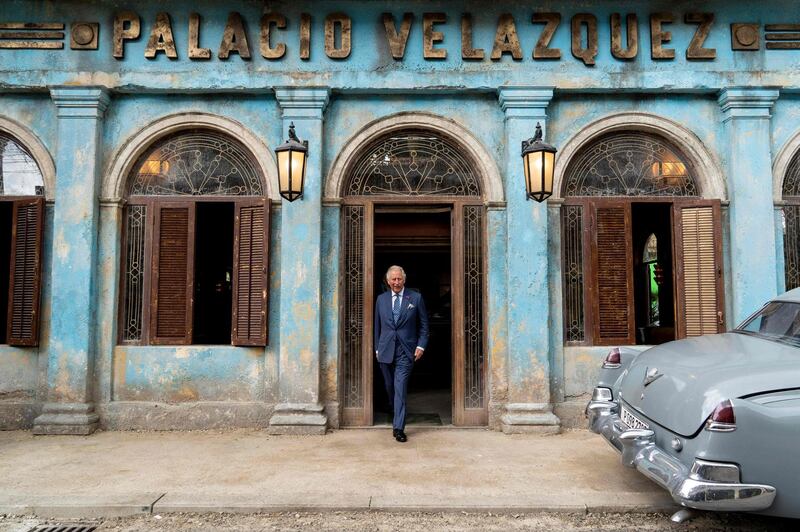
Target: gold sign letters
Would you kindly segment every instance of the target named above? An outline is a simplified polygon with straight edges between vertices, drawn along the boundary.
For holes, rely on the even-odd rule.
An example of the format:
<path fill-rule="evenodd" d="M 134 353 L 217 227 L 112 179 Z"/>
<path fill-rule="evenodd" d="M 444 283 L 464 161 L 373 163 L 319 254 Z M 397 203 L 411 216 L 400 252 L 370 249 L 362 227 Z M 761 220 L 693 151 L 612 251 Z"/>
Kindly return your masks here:
<path fill-rule="evenodd" d="M 529 57 L 534 60 L 561 60 L 562 50 L 551 46 L 554 35 L 562 26 L 561 13 L 532 13 L 529 24 L 540 28 L 535 43 L 522 42 L 517 31 L 519 22 L 509 13 L 502 14 L 497 18 L 491 51 L 478 47 L 473 35 L 474 20 L 470 12 L 460 15 L 460 56 L 463 61 L 502 60 L 506 55 L 516 62 L 525 59 L 525 47 L 534 45 Z M 303 12 L 294 23 L 282 14 L 273 12 L 261 15 L 258 49 L 259 56 L 270 61 L 281 60 L 291 53 L 291 45 L 281 41 L 287 29 L 296 28 L 297 54 L 302 61 L 311 59 L 312 15 Z M 598 26 L 602 22 L 592 13 L 577 13 L 568 20 L 572 55 L 588 67 L 594 66 L 599 50 Z M 354 37 L 353 20 L 345 12 L 330 13 L 322 19 L 324 51 L 327 58 L 343 61 L 351 55 Z M 609 21 L 611 54 L 616 60 L 631 61 L 639 55 L 639 19 L 634 13 L 622 14 L 612 13 Z M 454 46 L 445 39 L 447 25 L 455 23 L 445 12 L 422 13 L 422 55 L 425 60 L 447 60 Z M 246 20 L 237 12 L 230 12 L 215 55 L 221 60 L 228 60 L 232 54 L 244 60 L 252 58 Z M 154 60 L 160 53 L 170 59 L 178 59 L 180 54 L 173 37 L 173 22 L 167 12 L 159 12 L 151 23 L 143 57 Z M 399 20 L 393 13 L 383 13 L 378 22 L 383 26 L 387 50 L 394 60 L 400 61 L 404 59 L 408 41 L 414 30 L 415 14 L 406 12 Z M 685 52 L 686 59 L 692 61 L 715 60 L 716 49 L 703 47 L 714 24 L 714 13 L 691 12 L 684 14 L 683 24 L 697 27 Z M 671 25 L 678 23 L 672 13 L 653 13 L 649 15 L 650 57 L 654 60 L 673 60 L 677 51 L 670 45 L 672 38 Z M 126 42 L 137 40 L 142 33 L 142 20 L 134 11 L 122 11 L 115 14 L 113 28 L 113 57 L 123 60 Z M 201 46 L 200 24 L 201 15 L 191 12 L 187 21 L 189 31 L 185 55 L 191 60 L 207 60 L 212 58 L 212 48 Z M 733 50 L 751 50 L 758 45 L 758 25 L 738 23 L 731 26 Z M 780 43 L 769 42 L 768 48 L 789 47 Z M 768 40 L 787 39 L 786 33 L 776 37 L 769 35 Z"/>

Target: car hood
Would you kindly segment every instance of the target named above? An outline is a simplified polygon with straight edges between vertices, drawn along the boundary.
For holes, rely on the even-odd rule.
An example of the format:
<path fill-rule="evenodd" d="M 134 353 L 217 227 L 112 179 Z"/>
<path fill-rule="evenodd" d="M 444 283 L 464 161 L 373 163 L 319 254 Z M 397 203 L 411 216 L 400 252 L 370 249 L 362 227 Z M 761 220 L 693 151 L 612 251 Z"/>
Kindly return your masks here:
<path fill-rule="evenodd" d="M 658 424 L 681 435 L 688 436 L 696 432 L 721 401 L 776 390 L 800 387 L 800 348 L 761 338 L 738 333 L 725 333 L 676 341 L 651 348 L 637 357 L 630 366 L 620 385 L 620 393 L 624 401 Z M 648 371 L 658 374 L 646 385 Z"/>

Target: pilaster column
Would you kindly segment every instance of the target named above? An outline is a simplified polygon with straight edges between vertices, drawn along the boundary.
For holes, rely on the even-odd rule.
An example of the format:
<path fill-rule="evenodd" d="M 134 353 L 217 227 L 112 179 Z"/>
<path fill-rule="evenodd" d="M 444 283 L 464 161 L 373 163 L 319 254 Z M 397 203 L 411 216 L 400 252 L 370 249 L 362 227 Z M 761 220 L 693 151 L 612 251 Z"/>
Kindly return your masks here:
<path fill-rule="evenodd" d="M 287 135 L 291 121 L 295 123 L 297 135 L 309 144 L 303 197 L 291 203 L 284 201 L 281 211 L 280 345 L 279 350 L 279 402 L 270 420 L 269 432 L 273 434 L 324 434 L 327 422 L 320 399 L 320 381 L 322 318 L 323 297 L 333 297 L 333 279 L 327 279 L 323 287 L 321 276 L 323 117 L 329 98 L 330 89 L 326 88 L 288 88 L 276 89 L 276 96 L 283 113 L 282 135 Z"/>
<path fill-rule="evenodd" d="M 42 414 L 34 420 L 33 434 L 90 434 L 95 430 L 98 420 L 92 400 L 92 379 L 95 349 L 95 303 L 97 258 L 98 204 L 103 117 L 110 101 L 107 89 L 100 87 L 75 87 L 51 87 L 51 97 L 57 108 L 58 147 L 56 154 L 57 171 L 53 233 L 52 274 L 51 284 L 52 304 L 47 379 L 49 397 Z"/>
<path fill-rule="evenodd" d="M 507 203 L 507 236 L 508 388 L 508 400 L 505 413 L 502 417 L 502 428 L 505 433 L 538 432 L 550 433 L 560 431 L 560 421 L 552 412 L 550 385 L 550 313 L 548 279 L 548 240 L 547 205 L 527 200 L 523 179 L 524 171 L 521 155 L 521 142 L 533 136 L 538 121 L 546 132 L 546 109 L 553 96 L 553 88 L 519 87 L 501 87 L 499 91 L 499 102 L 505 114 L 505 183 Z"/>
<path fill-rule="evenodd" d="M 777 275 L 775 234 L 770 229 L 774 223 L 770 118 L 770 110 L 780 94 L 777 90 L 760 88 L 728 88 L 721 91 L 718 101 L 723 113 L 723 122 L 726 135 L 730 205 L 730 251 L 732 299 L 731 309 L 733 314 L 728 321 L 728 325 L 738 324 L 765 302 L 776 295 Z"/>

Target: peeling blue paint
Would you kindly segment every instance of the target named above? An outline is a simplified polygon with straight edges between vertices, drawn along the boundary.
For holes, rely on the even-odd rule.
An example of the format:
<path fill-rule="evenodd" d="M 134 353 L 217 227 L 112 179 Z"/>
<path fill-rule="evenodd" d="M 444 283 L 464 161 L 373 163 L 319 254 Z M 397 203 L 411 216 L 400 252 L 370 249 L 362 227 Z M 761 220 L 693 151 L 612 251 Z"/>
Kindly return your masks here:
<path fill-rule="evenodd" d="M 337 405 L 339 389 L 339 206 L 322 203 L 323 190 L 334 162 L 355 135 L 372 121 L 401 112 L 426 112 L 452 120 L 471 132 L 501 170 L 506 203 L 488 209 L 486 325 L 490 404 L 562 402 L 588 394 L 605 348 L 563 347 L 559 209 L 523 200 L 519 143 L 532 135 L 536 121 L 543 122 L 547 141 L 562 148 L 598 119 L 622 113 L 642 113 L 667 119 L 684 128 L 704 145 L 724 176 L 730 205 L 723 213 L 727 321 L 732 325 L 784 285 L 781 215 L 773 209 L 772 166 L 777 153 L 800 134 L 798 51 L 761 50 L 753 52 L 730 51 L 730 22 L 780 23 L 772 14 L 793 11 L 791 1 L 756 6 L 743 2 L 706 1 L 702 8 L 717 15 L 706 46 L 717 50 L 715 61 L 687 61 L 684 52 L 697 26 L 683 22 L 683 13 L 695 7 L 685 3 L 624 1 L 540 2 L 501 1 L 489 6 L 477 0 L 459 3 L 410 0 L 401 7 L 383 2 L 345 0 L 320 3 L 277 1 L 268 6 L 287 15 L 290 25 L 273 36 L 289 46 L 286 58 L 269 62 L 258 54 L 258 20 L 265 6 L 258 2 L 152 2 L 10 1 L 0 6 L 0 20 L 50 21 L 99 20 L 102 25 L 99 51 L 70 50 L 49 51 L 0 50 L 0 115 L 22 125 L 39 139 L 57 165 L 55 204 L 47 207 L 41 340 L 39 348 L 0 347 L 0 401 L 109 403 L 117 401 L 167 402 L 220 401 Z M 232 119 L 262 141 L 267 152 L 284 140 L 290 120 L 311 148 L 304 199 L 273 210 L 270 260 L 269 345 L 266 349 L 198 346 L 187 347 L 117 346 L 122 204 L 98 202 L 116 157 L 139 131 L 165 116 L 200 112 Z M 229 9 L 243 15 L 253 59 L 189 61 L 186 56 L 188 13 L 201 13 L 201 45 L 216 51 Z M 460 13 L 473 13 L 473 45 L 490 52 L 499 13 L 513 14 L 524 52 L 523 60 L 465 62 L 460 59 Z M 590 12 L 598 16 L 600 45 L 595 67 L 586 67 L 570 53 L 569 18 L 577 12 Z M 628 63 L 611 57 L 608 19 L 612 12 L 638 14 L 640 54 Z M 323 49 L 323 15 L 340 10 L 353 17 L 353 51 L 345 61 L 328 60 Z M 721 91 L 746 87 L 750 96 L 779 91 L 768 115 L 728 120 L 718 100 Z M 144 59 L 144 47 L 157 11 L 169 9 L 180 59 Z M 85 109 L 90 109 L 95 87 L 106 87 L 111 100 L 104 117 L 59 117 L 50 88 L 86 98 Z M 560 11 L 563 19 L 550 46 L 562 51 L 560 61 L 534 61 L 530 56 L 543 26 L 529 23 L 533 11 Z M 405 10 L 416 14 L 403 61 L 390 57 L 379 15 L 389 9 L 398 19 Z M 650 59 L 648 14 L 666 10 L 674 13 L 669 46 L 677 51 L 673 62 Z M 126 43 L 123 61 L 111 57 L 113 14 L 123 8 L 135 9 L 142 19 L 142 38 Z M 448 22 L 440 26 L 449 58 L 427 62 L 422 55 L 422 12 L 447 11 Z M 514 86 L 554 90 L 552 100 L 505 112 L 498 100 L 497 88 Z M 311 60 L 299 60 L 297 40 L 300 12 L 313 13 Z M 297 99 L 316 86 L 316 103 L 297 107 Z M 280 100 L 274 89 L 300 89 Z M 330 104 L 321 106 L 322 93 L 329 94 Z"/>

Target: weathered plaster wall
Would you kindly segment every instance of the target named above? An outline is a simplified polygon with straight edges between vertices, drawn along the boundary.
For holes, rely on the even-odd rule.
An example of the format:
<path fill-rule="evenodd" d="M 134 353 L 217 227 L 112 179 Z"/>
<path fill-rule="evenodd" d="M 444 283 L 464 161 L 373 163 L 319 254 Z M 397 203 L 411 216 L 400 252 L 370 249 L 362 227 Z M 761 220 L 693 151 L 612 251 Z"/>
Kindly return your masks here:
<path fill-rule="evenodd" d="M 53 125 L 56 110 L 48 94 L 43 91 L 36 93 L 11 93 L 0 90 L 0 113 L 4 117 L 14 120 L 30 130 L 44 145 L 51 155 L 55 153 L 57 142 L 57 133 Z M 5 62 L 0 62 L 1 66 Z"/>
<path fill-rule="evenodd" d="M 273 36 L 288 45 L 286 58 L 270 62 L 258 54 L 258 20 L 266 4 L 254 1 L 228 2 L 205 0 L 169 4 L 154 2 L 9 0 L 0 5 L 0 20 L 49 21 L 96 20 L 102 24 L 99 51 L 0 50 L 0 114 L 28 127 L 55 157 L 58 144 L 55 110 L 47 86 L 97 84 L 110 88 L 111 101 L 102 123 L 100 167 L 107 173 L 122 145 L 149 123 L 174 113 L 210 113 L 238 121 L 271 149 L 286 137 L 274 88 L 283 86 L 330 87 L 331 101 L 324 115 L 321 170 L 323 180 L 350 138 L 373 120 L 400 112 L 429 112 L 457 121 L 479 139 L 498 167 L 505 170 L 508 157 L 518 157 L 518 145 L 504 146 L 504 115 L 497 100 L 497 87 L 512 85 L 555 87 L 555 94 L 547 109 L 547 141 L 561 147 L 595 120 L 618 113 L 641 112 L 667 118 L 690 130 L 705 146 L 726 177 L 733 170 L 718 97 L 719 90 L 731 86 L 780 87 L 780 96 L 771 111 L 768 145 L 773 156 L 798 133 L 800 74 L 795 65 L 800 51 L 763 50 L 752 52 L 730 51 L 730 22 L 776 23 L 795 6 L 789 0 L 754 5 L 744 2 L 708 1 L 701 7 L 717 16 L 706 46 L 718 50 L 715 61 L 687 61 L 684 52 L 697 26 L 683 22 L 683 13 L 699 9 L 694 2 L 554 2 L 458 2 L 410 0 L 402 4 L 364 1 L 270 2 L 267 6 L 286 15 L 290 25 Z M 122 209 L 117 204 L 103 204 L 97 224 L 96 352 L 93 394 L 107 426 L 115 428 L 262 424 L 279 398 L 280 279 L 281 209 L 273 210 L 272 226 L 269 328 L 270 345 L 265 350 L 198 346 L 183 348 L 115 346 Z M 562 347 L 561 320 L 560 222 L 557 205 L 548 207 L 547 212 L 549 297 L 528 302 L 517 312 L 549 315 L 549 360 L 552 401 L 582 405 L 607 348 Z M 506 209 L 494 205 L 487 214 L 488 256 L 487 332 L 491 420 L 496 426 L 508 397 L 510 372 L 525 383 L 526 364 L 508 364 L 508 277 L 507 258 L 509 243 Z M 0 423 L 28 424 L 36 406 L 21 410 L 15 403 L 36 404 L 46 398 L 53 212 L 52 204 L 47 211 L 41 346 L 37 349 L 0 348 Z M 320 397 L 334 426 L 338 398 L 339 208 L 328 204 L 321 213 Z M 570 53 L 569 17 L 579 12 L 591 12 L 598 17 L 600 47 L 595 66 L 587 67 Z M 638 13 L 640 48 L 637 59 L 622 62 L 610 56 L 609 13 Z M 323 16 L 339 10 L 353 18 L 353 51 L 347 60 L 329 60 L 323 50 Z M 238 10 L 246 21 L 252 59 L 216 59 L 216 52 L 229 11 Z M 524 54 L 522 61 L 488 59 L 499 13 L 513 13 Z M 560 61 L 533 61 L 530 54 L 543 26 L 529 23 L 532 11 L 560 11 L 563 19 L 550 46 L 563 52 Z M 161 53 L 153 60 L 144 59 L 144 48 L 157 11 L 169 10 L 179 58 L 171 61 Z M 399 20 L 405 10 L 416 14 L 403 62 L 390 57 L 379 14 L 390 9 Z M 650 59 L 648 15 L 658 11 L 674 12 L 676 21 L 667 26 L 677 58 L 669 62 Z M 124 60 L 111 57 L 112 15 L 122 9 L 134 9 L 142 18 L 142 37 L 126 43 Z M 449 58 L 436 62 L 422 58 L 422 12 L 448 12 L 448 22 L 438 26 Z M 727 316 L 734 316 L 732 297 L 743 285 L 728 273 L 738 258 L 731 254 L 730 213 L 723 213 Z M 473 13 L 473 46 L 486 49 L 486 60 L 471 62 L 460 60 L 460 13 Z M 207 61 L 187 60 L 188 13 L 201 13 L 201 46 L 211 47 L 213 58 Z M 297 36 L 301 11 L 313 13 L 310 61 L 299 60 Z M 772 268 L 782 288 L 781 216 L 775 213 L 775 263 L 764 261 L 759 268 Z M 518 192 L 517 177 L 502 176 L 507 194 Z M 772 186 L 763 171 L 751 185 L 755 189 Z"/>
<path fill-rule="evenodd" d="M 325 131 L 326 135 L 325 152 L 325 172 L 327 173 L 336 157 L 354 136 L 369 123 L 377 119 L 403 112 L 421 112 L 430 113 L 456 121 L 478 138 L 488 152 L 494 156 L 496 161 L 501 161 L 502 145 L 503 115 L 497 103 L 497 98 L 494 92 L 485 93 L 445 94 L 434 95 L 428 94 L 406 94 L 398 95 L 384 94 L 338 95 L 332 100 L 326 115 Z"/>
<path fill-rule="evenodd" d="M 548 127 L 548 138 L 555 146 L 563 146 L 582 129 L 601 118 L 623 113 L 643 113 L 671 120 L 696 135 L 720 165 L 725 166 L 725 139 L 720 128 L 722 117 L 715 93 L 701 94 L 674 94 L 670 93 L 654 94 L 571 94 L 558 94 L 547 111 L 550 116 Z"/>
<path fill-rule="evenodd" d="M 286 30 L 274 30 L 274 39 L 288 44 L 285 58 L 266 61 L 258 52 L 258 21 L 266 6 L 261 1 L 222 2 L 203 0 L 166 6 L 160 2 L 85 2 L 70 0 L 58 2 L 13 0 L 3 3 L 2 13 L 14 14 L 13 19 L 37 21 L 41 19 L 97 20 L 102 23 L 100 51 L 19 51 L 16 60 L 4 65 L 3 86 L 42 87 L 49 84 L 100 84 L 126 91 L 232 89 L 259 90 L 265 86 L 323 85 L 347 89 L 394 90 L 418 87 L 439 88 L 482 87 L 491 91 L 499 85 L 545 85 L 574 90 L 598 89 L 693 90 L 753 84 L 755 71 L 758 85 L 800 88 L 800 75 L 794 67 L 795 53 L 777 51 L 731 52 L 729 25 L 734 22 L 782 23 L 782 13 L 792 13 L 793 2 L 786 0 L 758 4 L 717 0 L 702 3 L 702 10 L 716 13 L 715 23 L 704 46 L 718 50 L 715 61 L 689 61 L 684 57 L 697 25 L 683 23 L 683 13 L 698 10 L 697 2 L 640 1 L 626 0 L 610 4 L 601 0 L 568 3 L 554 0 L 536 3 L 509 1 L 487 4 L 478 0 L 460 2 L 409 0 L 400 6 L 368 1 L 293 2 L 288 0 L 271 2 L 265 8 L 283 13 L 289 21 Z M 632 62 L 611 57 L 609 18 L 611 12 L 638 14 L 641 50 Z M 595 66 L 589 67 L 570 53 L 569 21 L 574 14 L 587 12 L 597 16 L 599 48 Z M 353 47 L 347 60 L 331 60 L 324 54 L 324 16 L 339 11 L 347 13 L 353 20 Z M 226 61 L 215 58 L 229 10 L 242 13 L 253 59 L 246 62 L 234 54 Z M 402 63 L 391 58 L 379 15 L 389 8 L 398 20 L 406 10 L 416 14 Z M 142 37 L 125 44 L 125 60 L 118 61 L 111 56 L 111 26 L 114 11 L 133 8 L 142 20 Z M 529 23 L 532 12 L 559 12 L 563 16 L 550 47 L 561 49 L 560 61 L 532 61 L 531 53 L 543 26 Z M 144 50 L 157 12 L 168 9 L 179 58 L 171 61 L 162 53 L 150 60 L 144 58 Z M 516 63 L 508 54 L 497 62 L 489 59 L 499 14 L 513 14 L 524 58 Z M 674 12 L 674 22 L 663 26 L 673 37 L 664 47 L 675 49 L 675 60 L 661 61 L 650 59 L 648 16 L 655 12 Z M 435 27 L 444 37 L 435 47 L 448 51 L 447 59 L 436 61 L 422 59 L 422 12 L 442 11 L 448 14 L 448 21 Z M 187 61 L 189 12 L 201 13 L 200 46 L 212 49 L 213 58 L 207 61 Z M 460 13 L 473 13 L 473 46 L 486 51 L 483 61 L 461 61 Z M 310 60 L 299 60 L 298 30 L 301 11 L 312 14 Z"/>
<path fill-rule="evenodd" d="M 107 428 L 126 429 L 134 428 L 155 429 L 264 426 L 277 396 L 278 371 L 277 354 L 280 337 L 279 323 L 280 307 L 280 207 L 273 209 L 271 221 L 268 327 L 269 345 L 265 348 L 243 348 L 224 345 L 214 346 L 184 346 L 180 347 L 116 345 L 117 332 L 116 325 L 119 273 L 120 209 L 115 206 L 102 210 L 100 234 L 100 273 L 98 303 L 100 322 L 98 337 L 98 357 L 95 375 L 95 400 L 102 415 L 101 424 Z"/>
<path fill-rule="evenodd" d="M 339 303 L 341 295 L 339 294 L 340 264 L 340 238 L 339 234 L 340 222 L 340 209 L 336 206 L 325 206 L 322 212 L 322 244 L 321 259 L 322 311 L 320 393 L 330 423 L 334 426 L 338 426 L 339 382 L 338 376 L 339 360 Z"/>
<path fill-rule="evenodd" d="M 112 399 L 123 401 L 143 400 L 170 403 L 197 401 L 264 401 L 265 395 L 263 373 L 264 354 L 262 348 L 241 348 L 229 346 L 201 346 L 166 347 L 160 346 L 117 346 L 114 350 L 114 357 Z"/>
<path fill-rule="evenodd" d="M 200 94 L 187 94 L 175 93 L 162 95 L 148 94 L 116 94 L 109 107 L 105 124 L 103 141 L 105 148 L 103 162 L 103 168 L 110 170 L 119 149 L 137 133 L 147 125 L 169 115 L 179 114 L 204 113 L 229 118 L 238 122 L 260 139 L 270 150 L 283 140 L 285 133 L 281 131 L 280 111 L 273 95 L 270 91 L 258 95 L 234 93 Z"/>
<path fill-rule="evenodd" d="M 782 89 L 780 98 L 775 103 L 772 110 L 771 126 L 772 144 L 773 159 L 777 154 L 787 143 L 800 134 L 800 95 L 795 93 L 788 93 Z"/>

